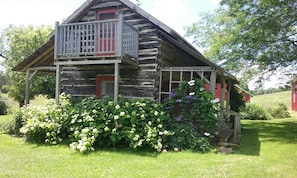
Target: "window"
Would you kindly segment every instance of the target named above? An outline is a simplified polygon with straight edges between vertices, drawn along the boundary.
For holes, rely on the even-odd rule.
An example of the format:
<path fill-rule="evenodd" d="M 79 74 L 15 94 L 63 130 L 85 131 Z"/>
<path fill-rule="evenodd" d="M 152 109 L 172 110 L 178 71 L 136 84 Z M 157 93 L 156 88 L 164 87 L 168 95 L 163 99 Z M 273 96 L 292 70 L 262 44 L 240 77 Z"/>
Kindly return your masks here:
<path fill-rule="evenodd" d="M 96 81 L 96 96 L 100 98 L 104 96 L 113 96 L 114 94 L 114 76 L 97 76 Z"/>

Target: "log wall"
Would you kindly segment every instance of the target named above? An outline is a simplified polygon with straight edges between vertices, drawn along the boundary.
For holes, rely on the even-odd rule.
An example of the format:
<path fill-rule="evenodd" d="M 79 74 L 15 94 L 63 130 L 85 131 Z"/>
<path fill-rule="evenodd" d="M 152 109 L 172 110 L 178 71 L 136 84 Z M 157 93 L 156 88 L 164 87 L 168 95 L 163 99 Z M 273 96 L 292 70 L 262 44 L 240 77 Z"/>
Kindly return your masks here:
<path fill-rule="evenodd" d="M 136 98 L 146 98 L 157 99 L 158 97 L 159 80 L 158 69 L 158 64 L 160 63 L 161 41 L 158 32 L 158 28 L 144 18 L 135 13 L 134 11 L 124 6 L 119 6 L 125 21 L 139 30 L 139 48 L 138 69 L 125 68 L 123 64 L 120 64 L 120 68 L 119 93 L 125 97 Z M 61 91 L 72 95 L 73 96 L 86 96 L 95 95 L 96 87 L 96 77 L 99 75 L 114 75 L 114 70 L 113 65 L 108 66 L 104 65 L 95 65 L 91 66 L 78 66 L 64 67 L 62 68 L 61 83 Z M 103 0 L 93 4 L 87 12 L 77 20 L 77 22 L 96 21 L 98 8 L 106 7 L 116 5 L 118 6 L 119 2 L 115 0 L 111 1 Z"/>
<path fill-rule="evenodd" d="M 97 20 L 97 11 L 101 8 L 119 8 L 119 10 L 123 15 L 125 21 L 139 30 L 139 50 L 138 67 L 133 69 L 126 68 L 123 64 L 120 64 L 120 69 L 119 92 L 122 96 L 133 98 L 151 98 L 157 100 L 158 96 L 160 79 L 160 67 L 183 66 L 192 66 L 199 65 L 199 61 L 179 48 L 178 46 L 174 45 L 172 41 L 168 39 L 168 35 L 163 36 L 164 32 L 157 26 L 153 24 L 145 18 L 134 12 L 134 10 L 122 5 L 116 0 L 99 0 L 93 4 L 87 12 L 79 17 L 75 22 L 80 22 L 93 21 Z M 62 69 L 61 88 L 63 92 L 76 96 L 86 96 L 95 95 L 96 87 L 96 77 L 99 75 L 114 75 L 114 70 L 113 65 L 110 66 L 98 65 L 92 66 L 79 66 L 65 67 Z"/>

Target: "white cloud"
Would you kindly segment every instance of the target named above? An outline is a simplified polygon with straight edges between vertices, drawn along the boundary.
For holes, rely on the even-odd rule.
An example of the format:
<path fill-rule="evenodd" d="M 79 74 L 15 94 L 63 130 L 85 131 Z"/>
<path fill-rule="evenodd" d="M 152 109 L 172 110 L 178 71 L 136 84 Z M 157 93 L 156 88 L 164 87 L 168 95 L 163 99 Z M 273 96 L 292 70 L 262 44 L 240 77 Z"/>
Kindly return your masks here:
<path fill-rule="evenodd" d="M 155 1 L 151 1 L 152 5 L 147 11 L 153 16 L 157 18 L 164 23 L 182 35 L 184 34 L 184 26 L 186 26 L 192 23 L 193 19 L 190 9 L 190 1 L 188 0 L 153 0 Z"/>

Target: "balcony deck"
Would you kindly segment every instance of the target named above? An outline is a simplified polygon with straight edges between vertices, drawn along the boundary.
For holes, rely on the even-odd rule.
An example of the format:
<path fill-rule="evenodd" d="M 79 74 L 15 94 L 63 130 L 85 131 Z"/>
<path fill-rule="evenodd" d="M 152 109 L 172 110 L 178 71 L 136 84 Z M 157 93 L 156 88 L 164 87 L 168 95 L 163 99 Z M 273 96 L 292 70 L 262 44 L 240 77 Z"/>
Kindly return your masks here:
<path fill-rule="evenodd" d="M 77 61 L 86 59 L 93 60 L 113 58 L 129 59 L 133 61 L 137 61 L 138 55 L 138 30 L 132 26 L 124 22 L 123 18 L 118 18 L 120 19 L 87 22 L 67 24 L 56 24 L 55 43 L 55 52 L 54 57 L 55 61 L 66 61 L 73 60 Z"/>

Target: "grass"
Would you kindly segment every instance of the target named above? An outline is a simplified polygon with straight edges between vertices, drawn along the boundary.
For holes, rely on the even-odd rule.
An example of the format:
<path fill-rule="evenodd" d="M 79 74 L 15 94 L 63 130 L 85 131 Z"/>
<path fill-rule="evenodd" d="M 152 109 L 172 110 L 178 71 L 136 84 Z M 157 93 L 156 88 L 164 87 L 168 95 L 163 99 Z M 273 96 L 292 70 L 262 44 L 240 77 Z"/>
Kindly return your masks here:
<path fill-rule="evenodd" d="M 205 154 L 200 154 L 188 152 L 169 152 L 165 154 L 160 154 L 146 151 L 114 150 L 99 150 L 89 154 L 83 155 L 71 150 L 66 146 L 50 146 L 33 144 L 24 142 L 22 139 L 8 136 L 4 134 L 0 134 L 0 177 L 261 177 L 296 177 L 297 173 L 297 117 L 282 119 L 275 119 L 267 121 L 256 121 L 242 120 L 242 140 L 239 148 L 235 150 L 233 154 L 228 155 L 212 152 Z M 7 119 L 11 118 L 11 116 L 0 116 L 0 123 Z M 256 102 L 258 95 L 252 98 L 252 102 Z M 262 99 L 262 103 L 267 102 Z"/>
<path fill-rule="evenodd" d="M 257 95 L 251 98 L 251 103 L 255 104 L 259 104 L 265 107 L 275 106 L 280 103 L 284 103 L 287 107 L 289 110 L 291 107 L 291 91 L 282 91 L 284 92 L 279 92 L 268 94 L 261 95 Z"/>

